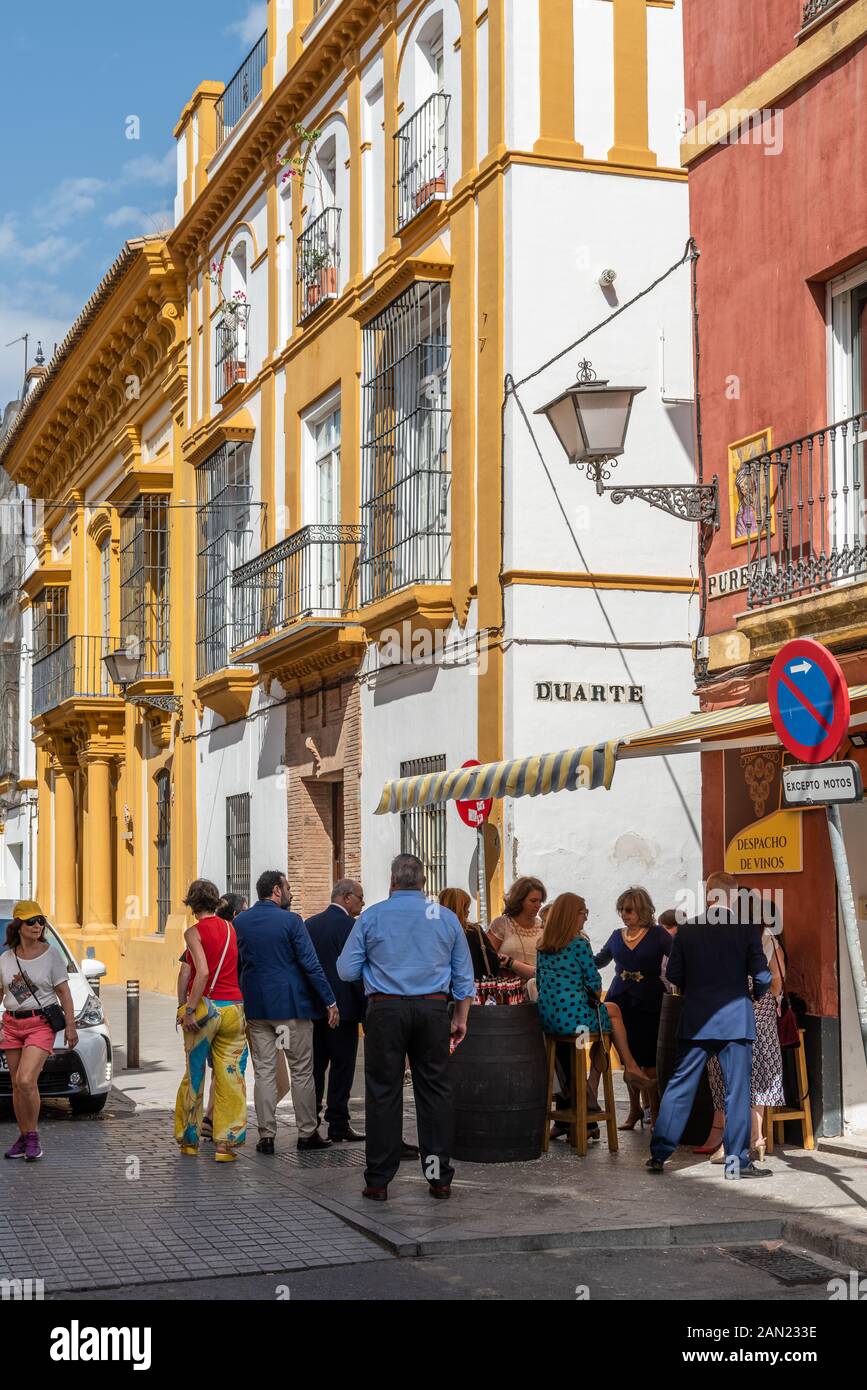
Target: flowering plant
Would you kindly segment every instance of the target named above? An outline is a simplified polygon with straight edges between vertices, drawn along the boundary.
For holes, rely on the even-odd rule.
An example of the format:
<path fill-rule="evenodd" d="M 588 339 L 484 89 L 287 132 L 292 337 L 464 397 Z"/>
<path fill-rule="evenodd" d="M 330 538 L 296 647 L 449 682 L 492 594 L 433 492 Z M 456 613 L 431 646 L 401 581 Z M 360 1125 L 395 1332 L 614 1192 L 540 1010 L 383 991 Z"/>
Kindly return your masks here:
<path fill-rule="evenodd" d="M 301 142 L 301 151 L 291 155 L 288 149 L 281 155 L 277 156 L 277 168 L 283 170 L 281 182 L 284 184 L 293 177 L 300 177 L 303 194 L 304 173 L 311 149 L 320 138 L 322 133 L 320 129 L 307 129 L 300 123 L 295 123 L 294 128 Z M 315 176 L 319 177 L 317 168 Z"/>
<path fill-rule="evenodd" d="M 211 284 L 220 292 L 220 308 L 224 314 L 237 315 L 243 309 L 248 307 L 247 297 L 244 291 L 237 289 L 229 300 L 223 296 L 222 285 L 222 275 L 225 261 L 213 261 L 207 277 Z"/>

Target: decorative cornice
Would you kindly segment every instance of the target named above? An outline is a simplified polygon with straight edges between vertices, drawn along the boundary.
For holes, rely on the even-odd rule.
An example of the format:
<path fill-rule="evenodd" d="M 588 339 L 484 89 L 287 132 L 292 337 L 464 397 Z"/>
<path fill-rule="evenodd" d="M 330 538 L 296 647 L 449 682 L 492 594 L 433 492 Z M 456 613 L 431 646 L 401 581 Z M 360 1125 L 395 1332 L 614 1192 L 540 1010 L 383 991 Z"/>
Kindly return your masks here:
<path fill-rule="evenodd" d="M 225 443 L 232 442 L 251 443 L 255 436 L 255 423 L 250 412 L 242 408 L 227 418 L 207 421 L 184 440 L 182 448 L 186 461 L 194 467 L 202 463 L 213 453 Z"/>

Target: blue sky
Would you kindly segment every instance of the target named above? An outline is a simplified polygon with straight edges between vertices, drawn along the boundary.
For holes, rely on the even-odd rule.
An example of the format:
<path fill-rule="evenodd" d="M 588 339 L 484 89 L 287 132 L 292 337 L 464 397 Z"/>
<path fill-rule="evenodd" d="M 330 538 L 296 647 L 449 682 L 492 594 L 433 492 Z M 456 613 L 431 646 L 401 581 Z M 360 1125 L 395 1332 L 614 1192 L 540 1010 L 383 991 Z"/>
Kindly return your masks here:
<path fill-rule="evenodd" d="M 183 106 L 201 80 L 227 80 L 266 26 L 266 4 L 242 0 L 151 0 L 145 5 L 108 0 L 40 0 L 36 3 L 3 6 L 0 106 L 0 412 L 18 393 L 23 371 L 23 343 L 7 348 L 6 344 L 26 331 L 31 333 L 31 363 L 40 337 L 48 359 L 128 237 L 170 227 L 175 187 L 175 143 L 171 134 Z M 140 119 L 140 139 L 127 139 L 131 115 Z"/>

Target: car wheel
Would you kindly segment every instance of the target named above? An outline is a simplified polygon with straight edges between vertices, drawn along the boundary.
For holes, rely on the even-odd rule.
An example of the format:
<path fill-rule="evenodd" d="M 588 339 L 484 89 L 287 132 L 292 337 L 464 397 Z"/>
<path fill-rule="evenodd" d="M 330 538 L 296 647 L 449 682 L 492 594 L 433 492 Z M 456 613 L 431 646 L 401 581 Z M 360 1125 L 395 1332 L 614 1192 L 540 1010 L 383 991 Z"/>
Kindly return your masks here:
<path fill-rule="evenodd" d="M 70 1097 L 70 1105 L 74 1114 L 96 1114 L 101 1112 L 107 1103 L 108 1092 L 99 1095 L 77 1096 Z"/>

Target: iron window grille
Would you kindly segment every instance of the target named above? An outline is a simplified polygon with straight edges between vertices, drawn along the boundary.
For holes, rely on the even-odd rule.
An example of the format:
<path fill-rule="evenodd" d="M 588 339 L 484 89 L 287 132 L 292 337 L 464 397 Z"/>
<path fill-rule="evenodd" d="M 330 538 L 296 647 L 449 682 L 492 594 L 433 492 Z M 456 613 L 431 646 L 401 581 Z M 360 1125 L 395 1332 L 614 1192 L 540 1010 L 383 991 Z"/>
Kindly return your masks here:
<path fill-rule="evenodd" d="M 446 848 L 447 808 L 445 802 L 403 811 L 400 815 L 400 837 L 401 853 L 414 855 L 421 860 L 426 872 L 426 893 L 436 897 L 447 885 L 447 859 Z M 400 778 L 440 773 L 447 770 L 446 755 L 430 757 L 402 762 L 400 766 Z"/>
<path fill-rule="evenodd" d="M 223 93 L 216 103 L 217 135 L 217 147 L 219 148 L 262 90 L 263 72 L 268 60 L 268 36 L 266 31 L 259 39 L 226 86 Z"/>
<path fill-rule="evenodd" d="M 236 384 L 247 381 L 249 304 L 242 301 L 233 300 L 224 302 L 222 315 L 216 325 L 215 364 L 215 399 L 219 402 Z"/>
<path fill-rule="evenodd" d="M 237 894 L 250 900 L 250 818 L 251 798 L 249 793 L 226 797 L 226 892 Z"/>
<path fill-rule="evenodd" d="M 251 547 L 251 490 L 249 472 L 249 444 L 226 443 L 197 469 L 197 672 L 200 678 L 228 666 L 231 646 L 230 574 L 247 560 Z"/>
<path fill-rule="evenodd" d="M 448 185 L 448 116 L 451 97 L 447 93 L 437 92 L 425 101 L 413 115 L 396 131 L 396 224 L 399 231 L 431 202 L 444 200 Z"/>
<path fill-rule="evenodd" d="M 445 582 L 450 578 L 450 474 L 449 470 L 450 396 L 450 345 L 448 339 L 449 289 L 447 283 L 415 283 L 364 329 L 363 362 L 362 521 L 365 549 L 361 569 L 361 603 L 371 603 L 413 583 Z"/>
<path fill-rule="evenodd" d="M 39 660 L 65 643 L 68 636 L 68 590 L 64 587 L 51 586 L 40 591 L 34 602 L 33 638 L 34 660 Z"/>
<path fill-rule="evenodd" d="M 325 303 L 338 297 L 339 290 L 341 209 L 334 206 L 325 209 L 299 236 L 297 248 L 297 313 L 299 321 L 303 321 Z"/>
<path fill-rule="evenodd" d="M 156 795 L 157 905 L 157 933 L 164 934 L 171 909 L 171 796 L 170 777 L 167 770 L 161 770 L 156 777 Z"/>
<path fill-rule="evenodd" d="M 168 497 L 147 496 L 122 511 L 120 522 L 120 639 L 126 651 L 144 647 L 147 663 L 146 676 L 169 676 L 169 516 Z"/>
<path fill-rule="evenodd" d="M 32 692 L 33 716 L 37 717 L 71 699 L 104 699 L 115 697 L 110 681 L 106 689 L 106 669 L 103 658 L 114 645 L 110 636 L 100 634 L 88 636 L 73 636 L 35 660 L 33 665 Z"/>

